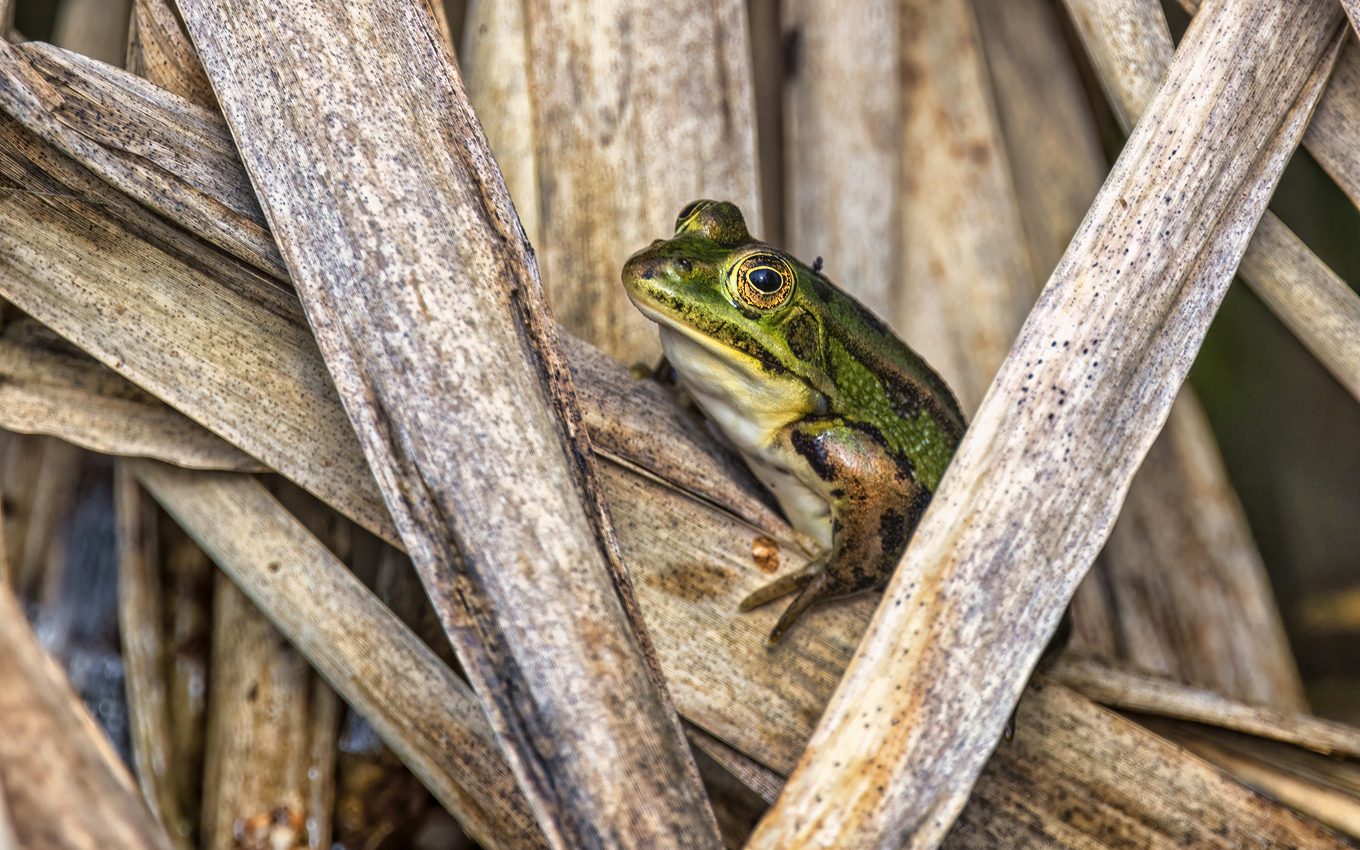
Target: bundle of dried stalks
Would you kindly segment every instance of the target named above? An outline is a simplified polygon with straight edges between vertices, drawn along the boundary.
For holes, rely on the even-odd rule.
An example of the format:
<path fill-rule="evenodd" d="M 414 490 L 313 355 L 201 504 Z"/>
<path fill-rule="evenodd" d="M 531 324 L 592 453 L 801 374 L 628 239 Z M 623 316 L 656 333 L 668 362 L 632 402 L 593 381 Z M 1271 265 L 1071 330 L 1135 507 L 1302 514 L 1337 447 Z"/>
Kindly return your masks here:
<path fill-rule="evenodd" d="M 0 838 L 28 846 L 70 793 L 92 800 L 43 846 L 171 845 L 152 817 L 183 847 L 329 843 L 339 707 L 311 664 L 483 847 L 807 846 L 1346 846 L 1330 828 L 1355 835 L 1357 732 L 1308 717 L 1254 548 L 1192 399 L 1170 406 L 1237 261 L 1266 300 L 1352 391 L 1360 387 L 1360 300 L 1262 208 L 1301 135 L 1350 192 L 1358 77 L 1330 74 L 1341 44 L 1341 13 L 1324 2 L 1207 3 L 1175 56 L 1154 6 L 1067 0 L 1073 19 L 1115 108 L 1137 128 L 1097 197 L 1101 163 L 1052 9 L 1039 2 L 884 3 L 838 17 L 816 2 L 786 4 L 798 32 L 788 77 L 789 236 L 796 250 L 845 258 L 843 280 L 927 348 L 979 413 L 886 596 L 825 605 L 773 652 L 762 645 L 775 613 L 734 614 L 738 599 L 804 557 L 790 529 L 732 456 L 669 393 L 601 353 L 650 357 L 628 313 L 589 308 L 620 298 L 610 268 L 665 227 L 682 200 L 714 190 L 756 209 L 755 129 L 744 17 L 734 2 L 687 10 L 680 25 L 651 3 L 598 19 L 558 4 L 472 4 L 466 58 L 486 145 L 436 21 L 422 1 L 341 10 L 180 2 L 193 43 L 164 2 L 136 0 L 130 65 L 157 84 L 40 44 L 0 49 L 0 294 L 67 341 L 14 321 L 4 328 L 0 425 L 134 458 L 117 473 L 123 629 L 142 808 L 79 712 L 48 694 L 54 677 L 6 695 L 55 756 L 44 766 L 16 747 L 0 752 Z M 138 481 L 225 573 L 213 604 L 212 717 L 181 705 L 170 666 L 160 522 Z M 1092 599 L 1076 601 L 1085 641 L 1173 678 L 1069 658 L 1021 696 L 1036 656 L 1112 527 L 1134 472 L 1169 415 L 1167 450 L 1134 481 L 1126 516 L 1211 496 L 1174 539 L 1118 529 Z M 349 520 L 410 551 L 458 658 L 457 672 L 365 587 Z M 1208 554 L 1181 609 L 1149 610 L 1118 589 L 1168 574 L 1196 547 Z M 1030 132 L 1051 88 L 1056 116 L 1083 141 L 1065 163 Z M 15 608 L 0 664 L 28 671 L 37 651 Z M 544 246 L 546 294 L 585 342 L 550 321 L 524 230 Z M 273 468 L 331 507 L 311 505 L 246 473 Z M 1130 638 L 1201 614 L 1200 639 Z M 656 63 L 678 26 L 698 64 Z M 998 746 L 1001 725 L 1019 699 L 1017 737 Z M 181 791 L 193 773 L 207 781 L 201 798 Z M 1317 752 L 1348 759 L 1329 772 Z"/>

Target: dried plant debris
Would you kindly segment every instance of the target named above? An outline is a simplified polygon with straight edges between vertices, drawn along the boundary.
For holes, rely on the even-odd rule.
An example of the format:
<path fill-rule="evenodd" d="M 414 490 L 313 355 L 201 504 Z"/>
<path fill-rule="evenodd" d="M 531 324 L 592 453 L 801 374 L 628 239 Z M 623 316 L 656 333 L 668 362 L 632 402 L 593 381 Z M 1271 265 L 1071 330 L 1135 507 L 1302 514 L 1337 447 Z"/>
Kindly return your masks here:
<path fill-rule="evenodd" d="M 251 61 L 306 62 L 201 3 L 185 3 L 190 29 L 209 42 L 210 74 L 165 0 L 136 0 L 130 62 L 161 84 L 211 108 L 210 75 L 235 122 L 270 216 L 266 218 L 222 116 L 106 66 L 41 44 L 0 49 L 0 292 L 20 306 L 0 313 L 0 470 L 5 512 L 5 587 L 15 587 L 91 708 L 126 751 L 152 815 L 134 800 L 134 785 L 16 615 L 0 641 L 7 715 L 51 748 L 40 767 L 29 749 L 0 748 L 0 847 L 258 847 L 423 848 L 562 846 L 562 823 L 615 823 L 524 780 L 609 796 L 619 768 L 593 785 L 547 761 L 526 773 L 468 684 L 440 625 L 458 624 L 442 594 L 470 566 L 449 546 L 444 580 L 415 548 L 435 604 L 400 550 L 412 506 L 390 515 L 345 405 L 365 404 L 335 353 L 364 334 L 334 335 L 328 285 L 306 269 L 324 243 L 265 154 L 297 151 L 232 113 L 253 83 L 223 63 L 233 44 L 258 44 Z M 1360 830 L 1357 731 L 1292 711 L 1304 705 L 1268 593 L 1231 493 L 1190 529 L 1134 529 L 1106 557 L 1150 564 L 1140 587 L 1183 588 L 1207 576 L 1214 590 L 1187 594 L 1164 620 L 1089 604 L 1089 641 L 1212 690 L 1072 655 L 1023 692 L 1014 741 L 982 740 L 963 765 L 934 759 L 912 778 L 911 794 L 949 788 L 913 828 L 917 847 L 1341 847 Z M 874 595 L 828 605 L 774 652 L 762 645 L 774 613 L 736 614 L 736 600 L 808 555 L 748 472 L 664 389 L 547 322 L 522 232 L 482 148 L 475 209 L 460 196 L 440 237 L 464 239 L 425 269 L 469 288 L 514 278 L 506 299 L 526 299 L 509 350 L 534 357 L 577 462 L 588 430 L 601 462 L 573 479 L 633 628 L 642 619 L 677 713 L 675 765 L 693 756 L 703 783 L 662 789 L 693 836 L 734 848 L 770 839 L 812 789 L 849 821 L 871 822 L 911 795 L 866 793 L 862 809 L 802 777 L 829 745 L 813 734 L 867 628 L 870 647 L 889 627 L 873 621 Z M 967 292 L 914 291 L 908 314 L 943 336 L 961 385 L 980 400 L 1034 294 L 1094 195 L 1101 168 L 1046 4 L 936 3 L 904 42 L 899 7 L 845 11 L 787 2 L 788 232 L 796 253 L 825 254 L 889 314 L 905 295 L 871 283 L 956 277 Z M 754 123 L 741 3 L 687 11 L 687 26 L 636 8 L 630 35 L 589 52 L 604 80 L 620 70 L 599 57 L 639 57 L 650 40 L 693 39 L 693 22 L 719 23 L 726 48 L 684 68 L 684 79 L 720 77 L 707 89 L 662 84 L 676 68 L 633 67 L 619 113 L 574 118 L 547 44 L 610 29 L 558 5 L 473 4 L 486 25 L 469 28 L 474 96 L 532 236 L 542 236 L 548 297 L 596 304 L 619 295 L 606 255 L 664 234 L 674 203 L 644 202 L 647 214 L 583 225 L 582 185 L 614 181 L 599 203 L 623 209 L 659 187 L 722 175 L 755 210 Z M 1185 74 L 1154 2 L 1122 4 L 1152 28 L 1113 28 L 1099 0 L 1067 0 L 1117 110 L 1204 131 L 1174 151 L 1133 139 L 1149 170 L 1116 172 L 1076 240 L 1094 256 L 1134 211 L 1162 217 L 1174 240 L 1143 234 L 1174 265 L 1174 244 L 1212 240 L 1181 266 L 1180 301 L 1152 309 L 1156 280 L 1141 286 L 1138 324 L 1173 327 L 1175 341 L 1138 343 L 1151 370 L 1118 384 L 1142 392 L 1140 410 L 1099 416 L 1136 435 L 1132 449 L 1103 442 L 1081 474 L 1050 477 L 1054 486 L 1111 475 L 1077 510 L 1092 527 L 1112 520 L 1118 491 L 1163 416 L 1222 282 L 1326 80 L 1339 13 L 1312 0 L 1261 26 L 1292 30 L 1244 92 L 1225 82 L 1204 103 L 1242 102 L 1261 122 L 1195 125 L 1196 107 L 1147 106 L 1165 68 L 1188 91 L 1251 54 L 1250 27 L 1231 27 L 1274 5 L 1209 3 L 1197 27 L 1233 36 L 1187 42 L 1214 62 Z M 1242 271 L 1304 343 L 1355 393 L 1360 299 L 1269 216 L 1242 258 Z M 1156 482 L 1135 490 L 1123 526 L 1153 523 L 1227 484 L 1191 400 L 1172 411 Z M 1018 588 L 1031 600 L 1019 619 L 1013 593 L 985 597 L 997 572 L 966 586 L 970 604 L 1007 632 L 1031 649 L 1077 573 L 1066 547 Z M 1354 162 L 1360 50 L 1345 46 L 1304 141 L 1349 192 Z M 879 675 L 888 714 L 946 691 L 959 718 L 986 683 L 967 682 L 978 667 L 1020 694 L 1026 659 L 969 655 L 970 668 Z M 450 27 L 428 27 L 408 2 L 383 21 L 411 47 L 398 58 L 437 69 L 468 139 L 477 133 L 442 47 Z M 1061 364 L 1042 317 L 1081 325 L 1091 311 L 1053 307 L 1063 286 L 1109 288 L 1069 255 L 1018 343 L 1020 355 Z M 629 169 L 609 171 L 609 141 L 579 156 L 561 140 L 612 126 L 634 148 L 661 112 L 665 127 L 726 127 L 702 146 L 675 131 Z M 1166 644 L 1137 638 L 1243 587 L 1238 641 L 1222 609 L 1206 612 L 1191 649 L 1156 661 Z M 1155 188 L 1179 172 L 1158 157 L 1188 157 L 1217 132 L 1194 185 L 1221 188 L 1213 204 L 1157 205 Z M 981 408 L 975 440 L 998 433 L 998 413 L 1042 388 L 1011 362 Z M 562 314 L 596 345 L 628 347 L 636 324 L 573 305 Z M 1345 594 L 1307 604 L 1308 624 L 1336 632 L 1351 628 Z M 1053 135 L 1023 130 L 1048 107 L 1076 145 L 1053 172 Z M 1106 563 L 1087 585 L 1104 605 L 1137 582 Z M 1156 577 L 1202 542 L 1218 560 L 1175 583 Z M 921 262 L 941 245 L 970 260 L 982 243 L 991 274 Z M 1050 498 L 1003 535 L 1012 550 L 1052 520 Z M 362 386 L 390 390 L 391 365 L 360 351 Z M 446 502 L 485 485 L 482 453 L 461 451 L 470 471 Z M 415 390 L 386 404 L 399 434 L 426 396 Z M 1088 390 L 1069 387 L 1040 412 L 1069 417 Z M 942 151 L 929 99 L 943 100 L 956 150 Z M 465 239 L 488 223 L 501 240 L 489 255 Z M 1053 441 L 1039 441 L 1018 470 L 1032 478 Z M 964 191 L 943 211 L 927 177 Z M 1118 321 L 1093 346 L 1134 339 Z M 288 117 L 303 142 L 317 109 Z M 934 573 L 910 573 L 906 598 L 914 599 Z M 73 775 L 84 781 L 81 805 L 63 803 Z M 1122 352 L 1101 349 L 1099 375 L 1108 377 Z M 961 306 L 1005 279 L 982 311 Z M 391 266 L 424 268 L 421 251 L 406 251 Z M 1000 485 L 997 511 L 1029 492 Z M 120 472 L 85 448 L 131 458 Z M 366 212 L 337 204 L 336 218 L 355 225 Z M 1107 318 L 1137 311 L 1092 297 Z M 992 698 L 983 721 L 1003 718 L 1006 699 Z M 395 246 L 437 215 L 393 231 Z M 984 462 L 968 487 L 991 493 Z M 880 119 L 908 103 L 914 123 Z M 563 246 L 577 238 L 590 249 L 574 260 Z M 569 367 L 581 416 L 565 400 Z M 400 317 L 428 331 L 432 313 Z M 897 74 L 904 43 L 915 74 Z M 922 658 L 958 636 L 935 635 Z M 937 727 L 902 719 L 924 739 Z M 936 155 L 928 176 L 907 168 Z M 111 592 L 116 551 L 122 600 Z"/>

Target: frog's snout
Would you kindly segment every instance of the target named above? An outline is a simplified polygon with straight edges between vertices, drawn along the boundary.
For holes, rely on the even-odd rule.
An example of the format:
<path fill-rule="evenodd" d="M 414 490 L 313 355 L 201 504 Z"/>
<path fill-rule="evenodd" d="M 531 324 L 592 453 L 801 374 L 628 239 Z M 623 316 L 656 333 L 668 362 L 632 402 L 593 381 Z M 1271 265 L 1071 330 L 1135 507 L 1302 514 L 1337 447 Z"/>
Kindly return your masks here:
<path fill-rule="evenodd" d="M 628 260 L 624 268 L 624 279 L 644 280 L 648 281 L 673 277 L 675 270 L 675 261 L 668 257 L 644 256 L 644 251 Z"/>

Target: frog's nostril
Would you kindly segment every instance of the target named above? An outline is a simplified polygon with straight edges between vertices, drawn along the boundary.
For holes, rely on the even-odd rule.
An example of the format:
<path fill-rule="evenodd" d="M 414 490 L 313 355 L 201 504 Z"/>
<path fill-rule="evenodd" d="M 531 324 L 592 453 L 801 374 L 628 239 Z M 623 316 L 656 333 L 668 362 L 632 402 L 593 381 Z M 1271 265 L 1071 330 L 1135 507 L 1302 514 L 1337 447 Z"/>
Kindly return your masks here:
<path fill-rule="evenodd" d="M 674 261 L 674 268 L 681 274 L 686 274 L 690 272 L 692 267 L 691 263 L 687 259 L 679 258 Z"/>

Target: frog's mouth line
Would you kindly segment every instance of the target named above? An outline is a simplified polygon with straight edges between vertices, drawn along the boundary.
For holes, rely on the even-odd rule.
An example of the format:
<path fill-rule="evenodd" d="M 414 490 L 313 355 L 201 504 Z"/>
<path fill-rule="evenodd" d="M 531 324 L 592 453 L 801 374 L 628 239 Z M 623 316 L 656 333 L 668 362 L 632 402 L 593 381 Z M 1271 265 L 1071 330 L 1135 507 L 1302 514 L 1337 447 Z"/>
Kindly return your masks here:
<path fill-rule="evenodd" d="M 629 292 L 630 299 L 643 316 L 657 324 L 671 329 L 698 343 L 718 356 L 727 358 L 731 362 L 743 361 L 749 364 L 753 372 L 759 372 L 759 360 L 735 347 L 726 344 L 663 312 L 653 305 L 642 303 Z"/>

